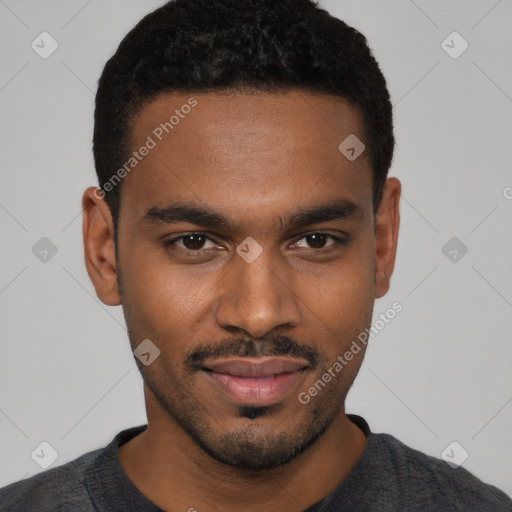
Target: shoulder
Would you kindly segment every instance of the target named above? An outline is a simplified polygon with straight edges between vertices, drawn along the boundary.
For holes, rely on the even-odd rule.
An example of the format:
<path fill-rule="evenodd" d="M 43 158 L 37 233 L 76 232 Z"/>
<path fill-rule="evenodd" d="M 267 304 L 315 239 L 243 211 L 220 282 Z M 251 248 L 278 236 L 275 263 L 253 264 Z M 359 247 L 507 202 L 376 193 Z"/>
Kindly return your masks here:
<path fill-rule="evenodd" d="M 103 452 L 103 448 L 85 454 L 68 463 L 35 475 L 31 477 L 0 488 L 0 512 L 26 511 L 28 512 L 69 511 L 83 512 L 94 509 L 85 482 L 85 472 L 93 465 L 96 458 Z M 87 506 L 88 502 L 92 505 Z"/>
<path fill-rule="evenodd" d="M 482 481 L 461 466 L 454 468 L 444 461 L 427 455 L 406 445 L 389 434 L 372 434 L 370 438 L 376 452 L 385 462 L 388 478 L 393 486 L 405 500 L 412 505 L 411 509 L 414 510 L 414 503 L 420 504 L 425 510 L 450 510 L 459 511 L 476 510 L 481 512 L 488 511 L 512 511 L 512 502 L 508 496 L 497 488 Z"/>

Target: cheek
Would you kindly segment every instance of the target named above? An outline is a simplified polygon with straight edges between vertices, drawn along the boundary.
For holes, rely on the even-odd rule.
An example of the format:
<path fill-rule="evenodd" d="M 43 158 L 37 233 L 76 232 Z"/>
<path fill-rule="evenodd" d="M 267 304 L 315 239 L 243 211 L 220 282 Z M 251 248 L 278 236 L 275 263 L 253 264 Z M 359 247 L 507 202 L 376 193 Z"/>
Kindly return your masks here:
<path fill-rule="evenodd" d="M 312 325 L 316 325 L 316 336 L 319 343 L 324 340 L 323 351 L 329 360 L 334 360 L 348 348 L 353 340 L 371 324 L 371 320 L 375 295 L 375 259 L 371 249 L 373 241 L 369 240 L 366 248 L 353 251 L 337 264 L 324 268 L 322 272 L 313 277 L 305 272 L 302 276 L 302 289 L 301 298 L 305 305 L 305 315 L 311 317 Z"/>
<path fill-rule="evenodd" d="M 338 314 L 343 313 L 343 317 L 350 318 L 350 312 L 356 315 L 371 309 L 375 296 L 375 263 L 374 240 L 369 238 L 359 240 L 351 247 L 337 260 L 325 265 L 312 265 L 297 267 L 300 283 L 299 289 L 302 289 L 301 297 L 314 311 L 330 313 L 333 319 Z"/>
<path fill-rule="evenodd" d="M 172 332 L 184 336 L 184 330 L 192 317 L 204 308 L 215 289 L 215 283 L 214 276 L 210 273 L 202 272 L 192 265 L 187 265 L 180 266 L 172 263 L 166 258 L 164 249 L 157 249 L 141 245 L 140 248 L 132 250 L 129 258 L 125 258 L 122 262 L 123 308 L 132 328 L 140 331 L 144 330 L 143 335 L 148 337 L 152 335 L 156 337 Z M 220 275 L 216 275 L 217 281 Z"/>

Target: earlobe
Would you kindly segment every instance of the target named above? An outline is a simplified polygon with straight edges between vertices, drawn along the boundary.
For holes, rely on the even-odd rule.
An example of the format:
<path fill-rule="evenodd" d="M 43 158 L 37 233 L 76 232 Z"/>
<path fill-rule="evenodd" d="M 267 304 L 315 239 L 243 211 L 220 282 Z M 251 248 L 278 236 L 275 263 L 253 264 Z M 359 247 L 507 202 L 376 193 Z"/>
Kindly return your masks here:
<path fill-rule="evenodd" d="M 401 182 L 396 178 L 387 178 L 384 188 L 382 199 L 377 212 L 375 225 L 376 231 L 376 299 L 385 295 L 389 289 L 391 276 L 393 272 L 396 256 L 400 220 L 399 205 L 401 190 Z"/>
<path fill-rule="evenodd" d="M 88 274 L 94 286 L 98 298 L 107 305 L 114 306 L 121 304 L 118 287 L 117 270 L 113 232 L 113 225 L 110 210 L 106 202 L 95 187 L 90 187 L 84 192 L 82 200 L 83 214 L 83 231 L 84 253 L 85 262 Z"/>

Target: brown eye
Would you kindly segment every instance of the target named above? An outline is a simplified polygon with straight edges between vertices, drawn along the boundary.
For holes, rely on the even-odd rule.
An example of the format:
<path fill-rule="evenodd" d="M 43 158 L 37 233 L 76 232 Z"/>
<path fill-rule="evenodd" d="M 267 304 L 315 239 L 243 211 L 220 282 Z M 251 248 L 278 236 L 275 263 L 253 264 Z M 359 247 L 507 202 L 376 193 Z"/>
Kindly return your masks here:
<path fill-rule="evenodd" d="M 308 243 L 312 248 L 319 249 L 324 247 L 328 237 L 328 235 L 319 233 L 315 234 L 312 234 L 305 237 Z"/>
<path fill-rule="evenodd" d="M 195 234 L 185 236 L 182 238 L 184 247 L 191 250 L 197 250 L 202 249 L 206 240 L 206 236 Z"/>
<path fill-rule="evenodd" d="M 165 242 L 165 246 L 176 246 L 183 251 L 193 252 L 200 251 L 203 249 L 209 249 L 215 246 L 214 242 L 207 236 L 201 233 L 190 233 Z M 212 245 L 209 247 L 204 245 L 209 242 Z"/>
<path fill-rule="evenodd" d="M 320 233 L 312 233 L 304 236 L 297 242 L 297 246 L 302 248 L 302 247 L 314 249 L 324 249 L 334 245 L 347 245 L 347 241 L 339 237 L 332 235 L 328 233 L 318 232 Z M 331 239 L 332 243 L 325 244 Z M 300 244 L 306 242 L 306 246 Z"/>

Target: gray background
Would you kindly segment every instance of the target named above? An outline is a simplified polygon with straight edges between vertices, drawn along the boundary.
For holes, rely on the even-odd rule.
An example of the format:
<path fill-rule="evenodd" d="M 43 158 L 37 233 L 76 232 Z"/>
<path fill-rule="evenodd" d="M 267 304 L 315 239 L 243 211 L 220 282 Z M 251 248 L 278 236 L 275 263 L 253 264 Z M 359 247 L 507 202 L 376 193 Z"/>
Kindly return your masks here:
<path fill-rule="evenodd" d="M 512 495 L 512 283 L 511 190 L 512 63 L 512 0 L 364 0 L 325 0 L 319 4 L 365 33 L 386 76 L 395 108 L 397 149 L 391 173 L 403 182 L 402 221 L 397 264 L 390 294 L 376 303 L 376 315 L 398 300 L 404 310 L 373 339 L 359 377 L 348 399 L 347 411 L 365 416 L 375 432 L 389 432 L 417 449 L 438 457 L 455 440 L 470 454 L 463 466 Z M 119 430 L 146 422 L 141 381 L 130 351 L 121 308 L 107 307 L 98 301 L 85 270 L 81 234 L 81 194 L 87 186 L 96 184 L 91 147 L 94 92 L 102 67 L 124 35 L 142 16 L 164 2 L 160 1 L 108 0 L 50 1 L 0 0 L 0 129 L 1 151 L 0 225 L 2 245 L 0 256 L 0 461 L 0 486 L 42 471 L 30 456 L 43 440 L 51 444 L 59 454 L 52 467 L 106 444 Z M 42 59 L 30 46 L 43 30 L 49 32 L 60 46 L 48 59 Z M 440 45 L 455 30 L 470 44 L 468 50 L 454 60 Z M 43 263 L 31 250 L 42 237 L 49 238 L 59 251 Z M 469 249 L 454 263 L 441 250 L 455 236 Z M 461 40 L 451 40 L 452 52 L 461 48 Z"/>

